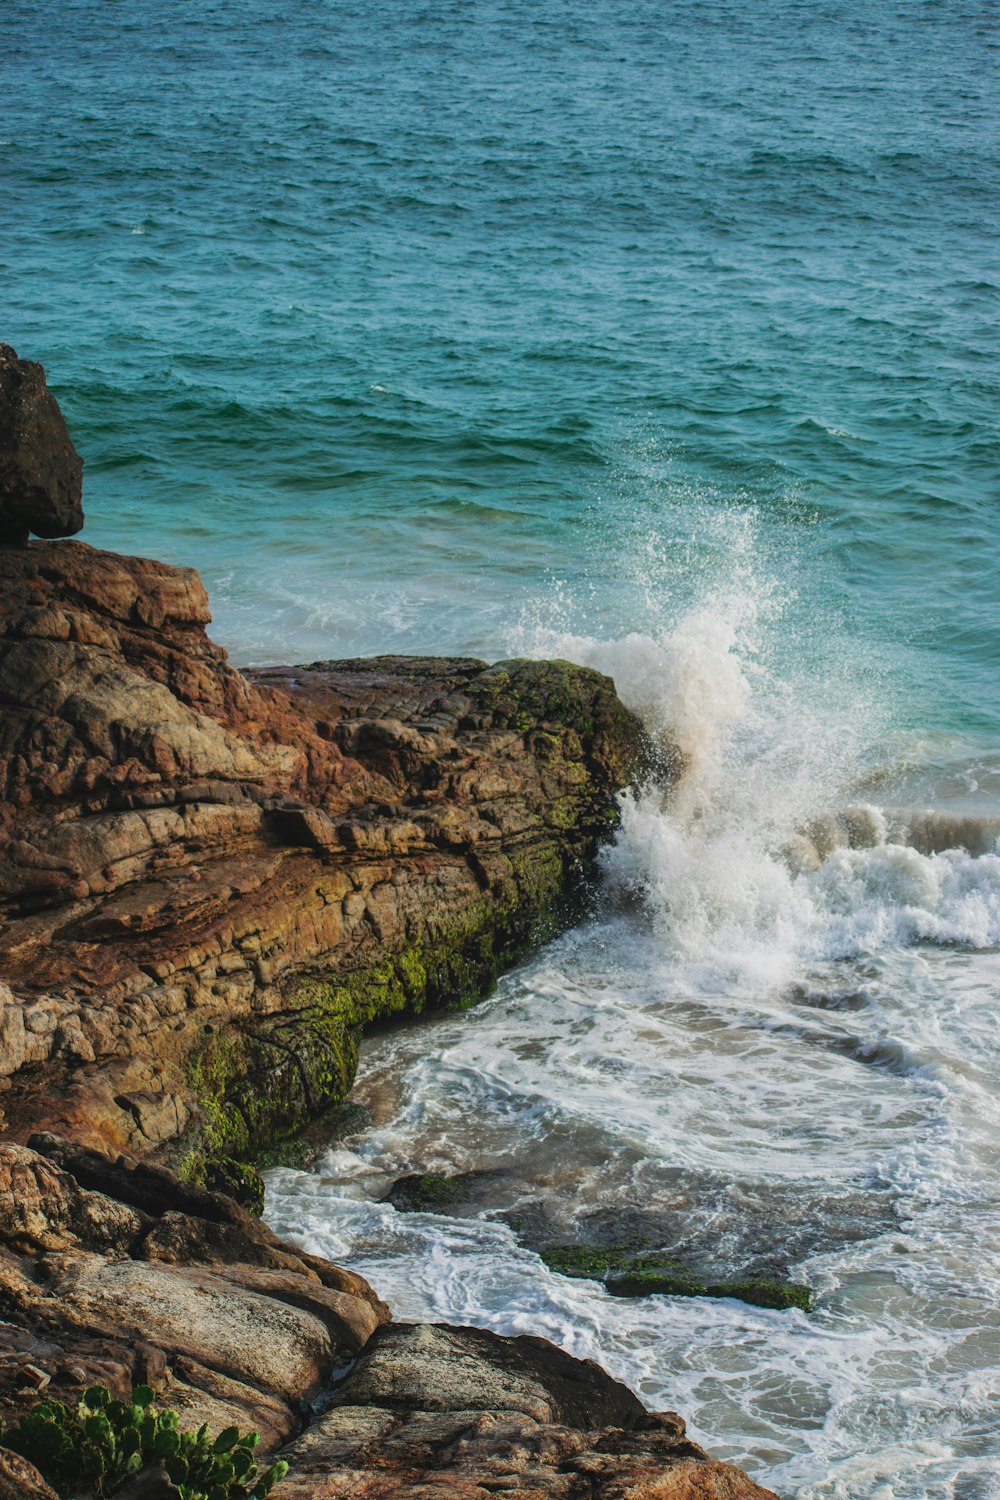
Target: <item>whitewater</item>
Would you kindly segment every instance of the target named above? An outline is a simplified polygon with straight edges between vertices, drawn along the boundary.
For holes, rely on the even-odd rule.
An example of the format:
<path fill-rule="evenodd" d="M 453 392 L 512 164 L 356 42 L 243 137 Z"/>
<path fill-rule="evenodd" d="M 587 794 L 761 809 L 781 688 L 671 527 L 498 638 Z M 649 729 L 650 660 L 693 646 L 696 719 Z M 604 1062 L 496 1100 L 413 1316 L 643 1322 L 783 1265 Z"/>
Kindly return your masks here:
<path fill-rule="evenodd" d="M 440 1018 L 366 1041 L 354 1097 L 362 1119 L 307 1172 L 276 1170 L 268 1180 L 268 1221 L 315 1250 L 357 1266 L 392 1303 L 397 1316 L 471 1323 L 505 1333 L 539 1332 L 627 1380 L 651 1407 L 682 1410 L 699 1440 L 796 1500 L 921 1500 L 929 1495 L 981 1500 L 1000 1494 L 1000 1174 L 996 997 L 1000 971 L 1000 826 L 985 764 L 959 766 L 953 745 L 932 764 L 924 742 L 903 747 L 886 712 L 886 688 L 857 660 L 833 682 L 786 640 L 795 618 L 793 579 L 766 575 L 772 560 L 754 512 L 735 508 L 716 527 L 717 569 L 673 620 L 668 597 L 656 606 L 663 628 L 605 641 L 522 620 L 511 642 L 602 670 L 683 769 L 672 785 L 635 787 L 622 794 L 620 830 L 606 848 L 591 918 L 503 980 L 493 998 L 470 1015 Z M 814 1289 L 814 1311 L 766 1311 L 731 1300 L 610 1297 L 598 1283 L 554 1274 L 516 1231 L 527 1221 L 570 1244 L 617 1227 L 718 1275 L 780 1274 Z M 397 1177 L 425 1171 L 484 1174 L 480 1205 L 455 1215 L 400 1212 L 381 1200 Z M 913 800 L 935 777 L 936 799 Z"/>

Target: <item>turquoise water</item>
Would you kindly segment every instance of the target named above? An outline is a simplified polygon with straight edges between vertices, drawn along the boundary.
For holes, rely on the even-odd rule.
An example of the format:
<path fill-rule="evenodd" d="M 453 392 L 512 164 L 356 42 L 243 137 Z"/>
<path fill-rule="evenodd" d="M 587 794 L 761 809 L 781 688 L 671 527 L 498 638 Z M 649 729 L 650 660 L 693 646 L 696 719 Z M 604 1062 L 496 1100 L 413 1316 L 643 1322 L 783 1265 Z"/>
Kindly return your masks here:
<path fill-rule="evenodd" d="M 835 605 L 847 639 L 886 648 L 924 727 L 994 732 L 998 562 L 999 30 L 991 4 L 546 4 L 144 3 L 4 1 L 0 42 L 8 82 L 0 115 L 5 338 L 46 364 L 86 459 L 90 541 L 200 565 L 214 596 L 219 633 L 245 661 L 390 649 L 503 651 L 510 620 L 562 582 L 566 623 L 602 632 L 635 626 L 637 572 L 676 592 L 705 542 L 687 507 L 757 506 L 779 560 Z"/>
<path fill-rule="evenodd" d="M 631 1380 L 651 1404 L 679 1405 L 704 1441 L 802 1500 L 996 1496 L 1000 1194 L 996 1001 L 1000 936 L 1000 649 L 1000 180 L 997 11 L 988 3 L 530 3 L 406 4 L 6 0 L 0 11 L 3 338 L 45 364 L 86 462 L 87 541 L 200 567 L 213 599 L 215 634 L 242 664 L 388 651 L 564 654 L 605 668 L 652 729 L 681 737 L 691 770 L 676 798 L 631 794 L 594 921 L 514 975 L 478 1019 L 368 1046 L 359 1087 L 374 1124 L 311 1174 L 280 1174 L 271 1186 L 274 1222 L 366 1267 L 400 1311 L 544 1332 Z M 585 1212 L 684 1206 L 689 1240 L 738 1270 L 769 1224 L 819 1298 L 811 1319 L 660 1299 L 630 1303 L 554 1277 L 489 1214 L 429 1223 L 376 1202 L 394 1172 L 489 1165 L 512 1172 L 500 1208 L 532 1195 L 571 1234 Z"/>

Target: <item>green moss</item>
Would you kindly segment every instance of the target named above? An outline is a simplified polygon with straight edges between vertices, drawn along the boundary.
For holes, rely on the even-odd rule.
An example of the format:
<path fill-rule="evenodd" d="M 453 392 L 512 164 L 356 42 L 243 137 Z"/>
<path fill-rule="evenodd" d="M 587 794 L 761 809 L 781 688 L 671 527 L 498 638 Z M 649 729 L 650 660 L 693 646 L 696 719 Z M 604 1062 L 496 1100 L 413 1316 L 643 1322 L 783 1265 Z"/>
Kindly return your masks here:
<path fill-rule="evenodd" d="M 761 1279 L 755 1279 L 708 1285 L 706 1295 L 732 1297 L 757 1306 L 781 1310 L 795 1308 L 808 1313 L 813 1305 L 813 1295 L 809 1288 L 799 1284 Z"/>
<path fill-rule="evenodd" d="M 249 1163 L 234 1160 L 227 1157 L 214 1157 L 206 1160 L 201 1176 L 202 1184 L 214 1191 L 225 1193 L 253 1213 L 261 1214 L 264 1206 L 264 1185 L 257 1167 Z"/>
<path fill-rule="evenodd" d="M 566 915 L 567 855 L 548 844 L 518 853 L 509 860 L 509 874 L 497 887 L 464 905 L 419 942 L 407 945 L 356 971 L 332 975 L 322 971 L 298 974 L 286 984 L 280 1011 L 254 1020 L 243 1029 L 208 1030 L 187 1064 L 187 1081 L 199 1102 L 202 1121 L 200 1138 L 181 1167 L 188 1179 L 208 1183 L 211 1162 L 257 1159 L 271 1165 L 275 1149 L 317 1117 L 343 1103 L 352 1087 L 361 1032 L 372 1023 L 443 1007 L 467 1007 L 489 993 L 500 974 L 527 950 L 556 932 Z"/>
<path fill-rule="evenodd" d="M 797 1308 L 807 1313 L 812 1307 L 812 1295 L 808 1288 L 797 1284 L 763 1279 L 747 1279 L 707 1283 L 693 1276 L 682 1266 L 666 1257 L 651 1253 L 641 1253 L 636 1245 L 599 1247 L 578 1244 L 543 1248 L 538 1252 L 550 1269 L 569 1277 L 603 1280 L 609 1294 L 626 1297 L 658 1294 L 694 1297 L 731 1297 L 754 1305 L 776 1309 Z"/>
<path fill-rule="evenodd" d="M 568 1277 L 600 1280 L 613 1273 L 621 1270 L 635 1259 L 635 1249 L 631 1247 L 604 1248 L 582 1244 L 540 1248 L 538 1253 L 551 1270 Z"/>
<path fill-rule="evenodd" d="M 256 1159 L 256 1167 L 262 1172 L 279 1166 L 301 1170 L 310 1165 L 317 1153 L 316 1146 L 301 1136 L 294 1136 L 259 1152 Z"/>

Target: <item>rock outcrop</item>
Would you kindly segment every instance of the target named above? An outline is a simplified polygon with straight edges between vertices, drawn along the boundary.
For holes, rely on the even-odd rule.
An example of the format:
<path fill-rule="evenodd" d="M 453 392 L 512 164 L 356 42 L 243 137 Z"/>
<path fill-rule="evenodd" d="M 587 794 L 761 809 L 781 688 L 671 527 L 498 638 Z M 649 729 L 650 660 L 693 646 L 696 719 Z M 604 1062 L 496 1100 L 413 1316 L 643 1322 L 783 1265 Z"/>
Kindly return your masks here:
<path fill-rule="evenodd" d="M 26 543 L 80 528 L 80 464 L 40 371 L 0 345 L 0 1095 L 0 1416 L 16 1419 L 42 1395 L 72 1404 L 94 1383 L 123 1398 L 144 1384 L 191 1429 L 254 1429 L 291 1464 L 278 1500 L 484 1500 L 499 1492 L 516 1500 L 775 1500 L 739 1471 L 708 1459 L 674 1413 L 649 1414 L 625 1386 L 538 1338 L 504 1339 L 476 1329 L 389 1325 L 389 1311 L 362 1277 L 281 1241 L 219 1184 L 250 1202 L 261 1185 L 248 1158 L 341 1101 L 352 1084 L 359 1030 L 376 1019 L 476 999 L 514 958 L 578 910 L 588 870 L 616 814 L 616 792 L 649 766 L 649 746 L 607 679 L 569 664 L 390 658 L 238 673 L 207 636 L 208 602 L 196 573 L 69 543 Z M 0 1445 L 0 1496 L 54 1497 L 40 1473 Z M 154 1467 L 133 1480 L 121 1500 L 168 1500 L 176 1488 Z"/>
<path fill-rule="evenodd" d="M 271 1449 L 299 1430 L 303 1405 L 327 1386 L 334 1370 L 353 1358 L 390 1314 L 363 1278 L 282 1243 L 262 1222 L 225 1197 L 179 1181 L 172 1173 L 133 1161 L 111 1159 L 52 1136 L 41 1135 L 29 1147 L 0 1143 L 0 1413 L 11 1418 L 39 1394 L 73 1403 L 90 1384 L 103 1384 L 124 1399 L 136 1383 L 151 1385 L 162 1403 L 176 1408 L 189 1424 L 258 1429 Z"/>
<path fill-rule="evenodd" d="M 159 1404 L 177 1409 L 184 1427 L 257 1429 L 268 1452 L 280 1450 L 291 1470 L 275 1491 L 278 1500 L 346 1500 L 350 1496 L 483 1500 L 499 1491 L 518 1500 L 701 1500 L 775 1500 L 738 1470 L 713 1461 L 685 1436 L 683 1420 L 673 1413 L 649 1414 L 633 1394 L 594 1363 L 573 1358 L 540 1337 L 503 1338 L 476 1328 L 390 1324 L 388 1310 L 363 1278 L 285 1243 L 228 1197 L 180 1181 L 167 1170 L 124 1158 L 115 1160 L 51 1135 L 38 1135 L 29 1147 L 0 1143 L 0 1415 L 12 1423 L 41 1395 L 73 1405 L 89 1385 L 100 1383 L 124 1399 L 136 1383 L 152 1386 Z M 51 1491 L 25 1461 L 0 1447 L 0 1494 L 51 1497 Z M 141 1487 L 142 1496 L 177 1493 L 151 1474 Z M 312 1402 L 318 1414 L 302 1433 Z"/>
<path fill-rule="evenodd" d="M 11 347 L 0 343 L 0 545 L 24 546 L 30 533 L 47 538 L 75 535 L 83 526 L 82 493 L 82 461 L 74 447 L 56 401 L 46 387 L 44 371 L 40 364 L 20 359 Z"/>
<path fill-rule="evenodd" d="M 239 673 L 207 636 L 208 600 L 195 572 L 68 543 L 34 543 L 23 549 L 0 548 L 0 1065 L 8 1127 L 21 1142 L 37 1129 L 53 1129 L 81 1143 L 166 1161 L 203 1180 L 239 1189 L 242 1172 L 230 1166 L 344 1098 L 353 1078 L 359 1029 L 374 1019 L 477 998 L 518 954 L 565 920 L 616 811 L 615 795 L 647 753 L 639 723 L 621 706 L 608 679 L 565 663 L 386 658 Z"/>
<path fill-rule="evenodd" d="M 684 1421 L 675 1412 L 648 1413 L 630 1392 L 593 1363 L 572 1358 L 541 1338 L 506 1338 L 467 1328 L 391 1324 L 374 1335 L 349 1378 L 337 1390 L 336 1404 L 284 1452 L 292 1471 L 274 1491 L 275 1500 L 471 1500 L 500 1495 L 516 1500 L 776 1500 L 772 1494 L 729 1465 L 716 1462 L 686 1437 Z"/>

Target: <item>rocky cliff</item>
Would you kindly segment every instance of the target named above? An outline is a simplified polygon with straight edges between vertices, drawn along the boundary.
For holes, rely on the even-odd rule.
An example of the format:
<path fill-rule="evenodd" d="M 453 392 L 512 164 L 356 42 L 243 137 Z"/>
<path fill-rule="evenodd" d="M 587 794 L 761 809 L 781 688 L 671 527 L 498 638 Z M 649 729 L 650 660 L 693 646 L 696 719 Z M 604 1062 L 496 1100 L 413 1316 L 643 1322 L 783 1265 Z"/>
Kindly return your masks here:
<path fill-rule="evenodd" d="M 191 1177 L 236 1181 L 226 1162 L 247 1156 L 342 1099 L 352 1081 L 359 1028 L 374 1019 L 477 998 L 520 951 L 552 931 L 571 909 L 615 810 L 614 792 L 633 775 L 645 750 L 640 728 L 599 674 L 558 663 L 383 658 L 240 674 L 207 635 L 208 601 L 196 573 L 56 541 L 0 550 L 0 980 L 0 1064 L 9 1129 L 21 1140 L 38 1128 L 53 1128 L 88 1144 L 169 1161 Z"/>

